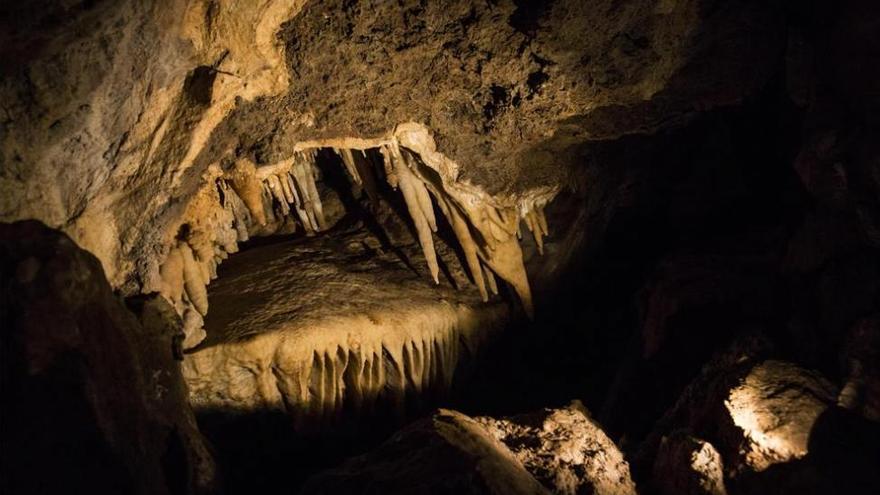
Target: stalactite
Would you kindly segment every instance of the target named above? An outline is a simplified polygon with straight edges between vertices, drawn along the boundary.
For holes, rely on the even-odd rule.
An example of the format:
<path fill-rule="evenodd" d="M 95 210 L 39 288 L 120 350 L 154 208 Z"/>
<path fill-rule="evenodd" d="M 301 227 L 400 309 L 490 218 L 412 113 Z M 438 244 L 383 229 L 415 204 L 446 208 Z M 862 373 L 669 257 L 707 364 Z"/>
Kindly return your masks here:
<path fill-rule="evenodd" d="M 161 294 L 176 307 L 180 306 L 184 288 L 184 264 L 182 255 L 180 250 L 175 246 L 170 249 L 163 264 L 160 269 L 160 274 L 163 285 Z"/>
<path fill-rule="evenodd" d="M 280 181 L 276 175 L 270 175 L 265 182 L 272 194 L 276 202 L 279 206 L 283 215 L 286 216 L 290 214 L 289 204 L 285 195 Z"/>
<path fill-rule="evenodd" d="M 180 242 L 178 246 L 183 259 L 183 266 L 184 284 L 187 296 L 194 306 L 203 316 L 207 314 L 208 308 L 208 298 L 204 280 L 200 269 L 196 263 L 190 246 L 185 242 Z"/>
<path fill-rule="evenodd" d="M 478 253 L 478 248 L 472 237 L 466 221 L 457 206 L 448 201 L 443 198 L 439 198 L 438 202 L 442 207 L 441 209 L 447 218 L 458 240 L 473 280 L 479 291 L 484 302 L 488 302 L 488 294 Z"/>
<path fill-rule="evenodd" d="M 378 209 L 380 197 L 377 181 L 374 170 L 365 153 L 362 153 L 361 157 L 353 156 L 356 169 L 362 181 L 364 189 L 366 192 L 374 208 L 374 211 Z"/>
<path fill-rule="evenodd" d="M 244 242 L 249 240 L 249 235 L 248 226 L 252 223 L 249 208 L 243 202 L 234 189 L 230 187 L 226 196 L 227 200 L 226 204 L 234 219 L 234 227 L 238 242 Z"/>
<path fill-rule="evenodd" d="M 395 172 L 398 179 L 398 185 L 406 204 L 411 218 L 415 226 L 419 242 L 421 246 L 431 275 L 435 282 L 439 284 L 439 267 L 433 242 L 432 229 L 436 232 L 436 225 L 431 207 L 430 199 L 426 199 L 427 205 L 423 205 L 424 201 L 420 196 L 427 197 L 428 193 L 424 185 L 411 171 L 400 154 L 396 153 L 391 155 Z M 430 211 L 430 217 L 426 214 L 425 209 Z"/>
<path fill-rule="evenodd" d="M 250 160 L 244 159 L 240 159 L 236 161 L 231 174 L 231 184 L 236 193 L 247 207 L 257 224 L 263 226 L 268 222 L 264 212 L 262 196 L 262 185 L 260 180 L 256 176 L 256 169 L 254 164 Z"/>
<path fill-rule="evenodd" d="M 317 173 L 314 161 L 314 154 L 310 153 L 297 154 L 291 170 L 299 196 L 312 228 L 315 231 L 321 231 L 326 229 L 326 224 L 323 213 L 323 208 L 321 202 L 315 183 Z"/>
<path fill-rule="evenodd" d="M 347 148 L 340 149 L 336 148 L 333 148 L 334 152 L 341 158 L 347 172 L 355 185 L 362 186 L 363 182 L 356 165 L 354 157 L 351 150 Z"/>

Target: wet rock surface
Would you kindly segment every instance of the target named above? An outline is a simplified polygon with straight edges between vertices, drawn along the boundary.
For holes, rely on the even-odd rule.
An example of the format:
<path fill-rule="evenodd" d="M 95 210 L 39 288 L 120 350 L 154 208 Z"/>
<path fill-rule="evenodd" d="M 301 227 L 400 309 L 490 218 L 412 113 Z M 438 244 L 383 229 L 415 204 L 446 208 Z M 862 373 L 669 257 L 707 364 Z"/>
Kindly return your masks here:
<path fill-rule="evenodd" d="M 173 314 L 161 298 L 132 301 L 141 316 L 136 317 L 111 290 L 96 258 L 75 245 L 68 237 L 34 221 L 0 225 L 0 258 L 2 262 L 2 388 L 7 397 L 2 406 L 2 492 L 7 493 L 58 493 L 62 492 L 167 494 L 210 493 L 215 486 L 214 466 L 189 406 L 174 349 L 180 322 L 167 318 Z"/>

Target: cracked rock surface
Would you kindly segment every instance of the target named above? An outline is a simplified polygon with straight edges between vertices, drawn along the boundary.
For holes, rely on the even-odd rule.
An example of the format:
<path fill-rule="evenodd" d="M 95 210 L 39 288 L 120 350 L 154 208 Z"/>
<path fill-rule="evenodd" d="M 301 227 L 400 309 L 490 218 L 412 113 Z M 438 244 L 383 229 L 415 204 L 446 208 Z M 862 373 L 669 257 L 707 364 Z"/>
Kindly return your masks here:
<path fill-rule="evenodd" d="M 633 495 L 638 493 L 630 475 L 629 466 L 620 450 L 595 421 L 579 401 L 573 401 L 567 408 L 551 409 L 499 419 L 488 417 L 476 418 L 492 435 L 506 445 L 526 468 L 531 473 L 555 494 L 570 494 L 593 493 L 599 495 Z"/>

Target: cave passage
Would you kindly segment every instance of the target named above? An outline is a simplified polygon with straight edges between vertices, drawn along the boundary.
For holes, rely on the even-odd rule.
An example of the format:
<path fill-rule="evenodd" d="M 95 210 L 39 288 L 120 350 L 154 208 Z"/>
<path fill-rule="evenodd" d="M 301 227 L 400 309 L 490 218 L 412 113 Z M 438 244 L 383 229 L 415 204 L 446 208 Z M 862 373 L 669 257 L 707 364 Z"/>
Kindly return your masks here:
<path fill-rule="evenodd" d="M 880 486 L 880 85 L 880 3 L 876 0 L 259 0 L 0 1 L 0 494 L 185 495 L 300 494 L 649 495 L 879 494 Z"/>

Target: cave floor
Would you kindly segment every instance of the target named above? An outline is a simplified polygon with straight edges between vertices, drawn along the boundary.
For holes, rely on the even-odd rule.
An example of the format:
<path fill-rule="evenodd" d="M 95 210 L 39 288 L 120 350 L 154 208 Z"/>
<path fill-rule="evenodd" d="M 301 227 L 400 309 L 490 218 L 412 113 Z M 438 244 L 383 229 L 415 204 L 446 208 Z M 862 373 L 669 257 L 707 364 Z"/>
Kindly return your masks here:
<path fill-rule="evenodd" d="M 485 305 L 456 262 L 447 264 L 438 286 L 433 283 L 422 266 L 423 260 L 416 248 L 403 247 L 384 250 L 378 240 L 363 230 L 348 230 L 311 237 L 280 238 L 273 242 L 264 242 L 234 255 L 220 266 L 217 279 L 209 286 L 210 309 L 205 319 L 206 339 L 195 351 L 269 332 L 304 332 L 318 324 L 364 314 L 374 322 L 413 309 L 444 305 L 464 305 L 475 307 Z M 447 248 L 440 257 L 449 260 L 456 254 Z"/>

